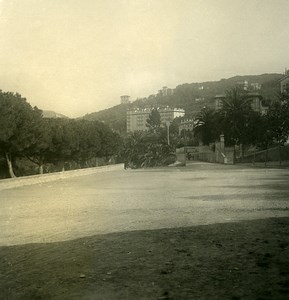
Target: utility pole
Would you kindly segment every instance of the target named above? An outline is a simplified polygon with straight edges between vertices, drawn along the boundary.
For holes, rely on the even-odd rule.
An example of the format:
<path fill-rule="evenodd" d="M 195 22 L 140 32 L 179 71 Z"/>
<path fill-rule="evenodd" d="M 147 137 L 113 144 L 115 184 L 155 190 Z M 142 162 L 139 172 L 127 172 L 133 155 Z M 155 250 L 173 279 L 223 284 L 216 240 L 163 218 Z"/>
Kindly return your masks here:
<path fill-rule="evenodd" d="M 170 144 L 169 131 L 170 122 L 168 121 L 166 122 L 167 128 L 167 142 L 169 146 Z"/>

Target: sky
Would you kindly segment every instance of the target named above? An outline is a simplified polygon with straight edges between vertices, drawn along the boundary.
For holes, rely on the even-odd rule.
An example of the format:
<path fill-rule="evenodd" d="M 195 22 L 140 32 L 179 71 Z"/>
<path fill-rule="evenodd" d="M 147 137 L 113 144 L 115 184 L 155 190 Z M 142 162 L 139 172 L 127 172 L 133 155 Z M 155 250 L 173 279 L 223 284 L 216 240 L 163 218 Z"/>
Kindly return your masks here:
<path fill-rule="evenodd" d="M 78 117 L 120 104 L 120 95 L 130 95 L 132 100 L 154 94 L 164 86 L 173 88 L 179 84 L 215 80 L 240 75 L 256 75 L 266 73 L 283 73 L 286 67 L 289 68 L 289 0 L 98 0 L 0 0 L 0 90 L 5 91 L 18 92 L 33 106 L 46 110 L 52 110 L 70 117 Z"/>

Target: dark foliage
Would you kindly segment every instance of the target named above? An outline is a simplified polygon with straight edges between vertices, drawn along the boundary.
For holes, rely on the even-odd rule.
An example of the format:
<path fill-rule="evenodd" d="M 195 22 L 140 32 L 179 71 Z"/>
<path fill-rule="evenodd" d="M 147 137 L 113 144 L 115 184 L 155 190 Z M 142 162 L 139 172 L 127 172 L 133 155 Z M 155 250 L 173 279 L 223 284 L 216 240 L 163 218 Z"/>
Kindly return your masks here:
<path fill-rule="evenodd" d="M 17 172 L 17 167 L 16 162 L 21 159 L 21 164 L 25 165 L 25 158 L 37 165 L 40 173 L 43 173 L 45 164 L 60 165 L 64 168 L 67 164 L 82 168 L 92 166 L 90 161 L 98 157 L 105 157 L 107 161 L 114 155 L 117 155 L 121 144 L 119 135 L 102 122 L 94 121 L 67 119 L 50 119 L 42 117 L 42 112 L 36 108 L 32 108 L 28 102 L 18 94 L 0 92 L 0 153 L 5 160 L 11 177 L 15 177 L 14 168 Z M 30 166 L 26 161 L 27 169 L 27 174 L 31 174 Z M 23 170 L 17 175 L 25 175 L 25 170 Z"/>

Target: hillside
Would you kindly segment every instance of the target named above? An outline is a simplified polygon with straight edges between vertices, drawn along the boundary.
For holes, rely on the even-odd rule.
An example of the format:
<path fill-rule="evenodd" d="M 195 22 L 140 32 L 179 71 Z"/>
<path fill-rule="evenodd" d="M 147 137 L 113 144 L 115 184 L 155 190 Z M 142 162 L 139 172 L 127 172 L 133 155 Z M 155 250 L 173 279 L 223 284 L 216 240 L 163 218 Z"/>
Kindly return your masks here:
<path fill-rule="evenodd" d="M 54 111 L 43 110 L 42 113 L 44 118 L 63 118 L 68 119 L 68 117 L 62 114 L 54 112 Z"/>
<path fill-rule="evenodd" d="M 130 104 L 126 105 L 118 105 L 108 109 L 86 115 L 82 118 L 89 120 L 97 120 L 102 121 L 110 125 L 112 128 L 121 132 L 125 132 L 126 122 L 126 112 L 127 108 L 153 106 L 168 106 L 181 108 L 185 109 L 187 117 L 195 116 L 204 106 L 214 107 L 214 97 L 218 94 L 224 94 L 226 90 L 232 88 L 242 82 L 247 81 L 249 90 L 254 90 L 260 93 L 264 99 L 274 99 L 280 90 L 280 85 L 278 81 L 283 75 L 281 74 L 263 74 L 261 75 L 235 76 L 227 79 L 222 79 L 218 81 L 203 82 L 197 83 L 187 83 L 179 85 L 175 88 L 174 94 L 170 96 L 151 95 L 146 98 L 138 99 Z"/>
<path fill-rule="evenodd" d="M 84 119 L 92 121 L 96 120 L 99 121 L 109 124 L 109 126 L 116 130 L 120 132 L 125 132 L 126 130 L 126 111 L 127 109 L 130 105 L 119 104 L 119 105 L 112 107 L 111 108 L 88 114 L 87 114 L 82 118 Z"/>

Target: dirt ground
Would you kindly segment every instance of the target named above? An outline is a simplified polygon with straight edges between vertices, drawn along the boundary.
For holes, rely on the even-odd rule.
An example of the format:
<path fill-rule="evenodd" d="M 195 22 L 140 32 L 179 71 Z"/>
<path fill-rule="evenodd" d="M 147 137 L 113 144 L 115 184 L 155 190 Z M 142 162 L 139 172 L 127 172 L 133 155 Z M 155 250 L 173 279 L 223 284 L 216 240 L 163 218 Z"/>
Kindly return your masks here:
<path fill-rule="evenodd" d="M 208 164 L 194 164 L 185 168 L 119 171 L 80 177 L 4 190 L 0 191 L 0 299 L 194 299 L 289 299 L 289 170 L 266 169 Z"/>
<path fill-rule="evenodd" d="M 271 219 L 222 224 L 206 225 L 181 228 L 126 232 L 92 236 L 71 241 L 43 244 L 30 244 L 0 248 L 0 275 L 1 299 L 261 299 L 289 299 L 289 218 L 275 218 Z"/>
<path fill-rule="evenodd" d="M 10 189 L 0 191 L 0 246 L 33 243 L 43 243 L 70 240 L 93 235 L 127 231 L 182 227 L 278 217 L 289 217 L 289 170 L 268 169 L 200 163 L 195 163 L 184 168 L 168 168 L 137 170 L 123 170 L 63 179 L 57 181 L 37 184 Z"/>

